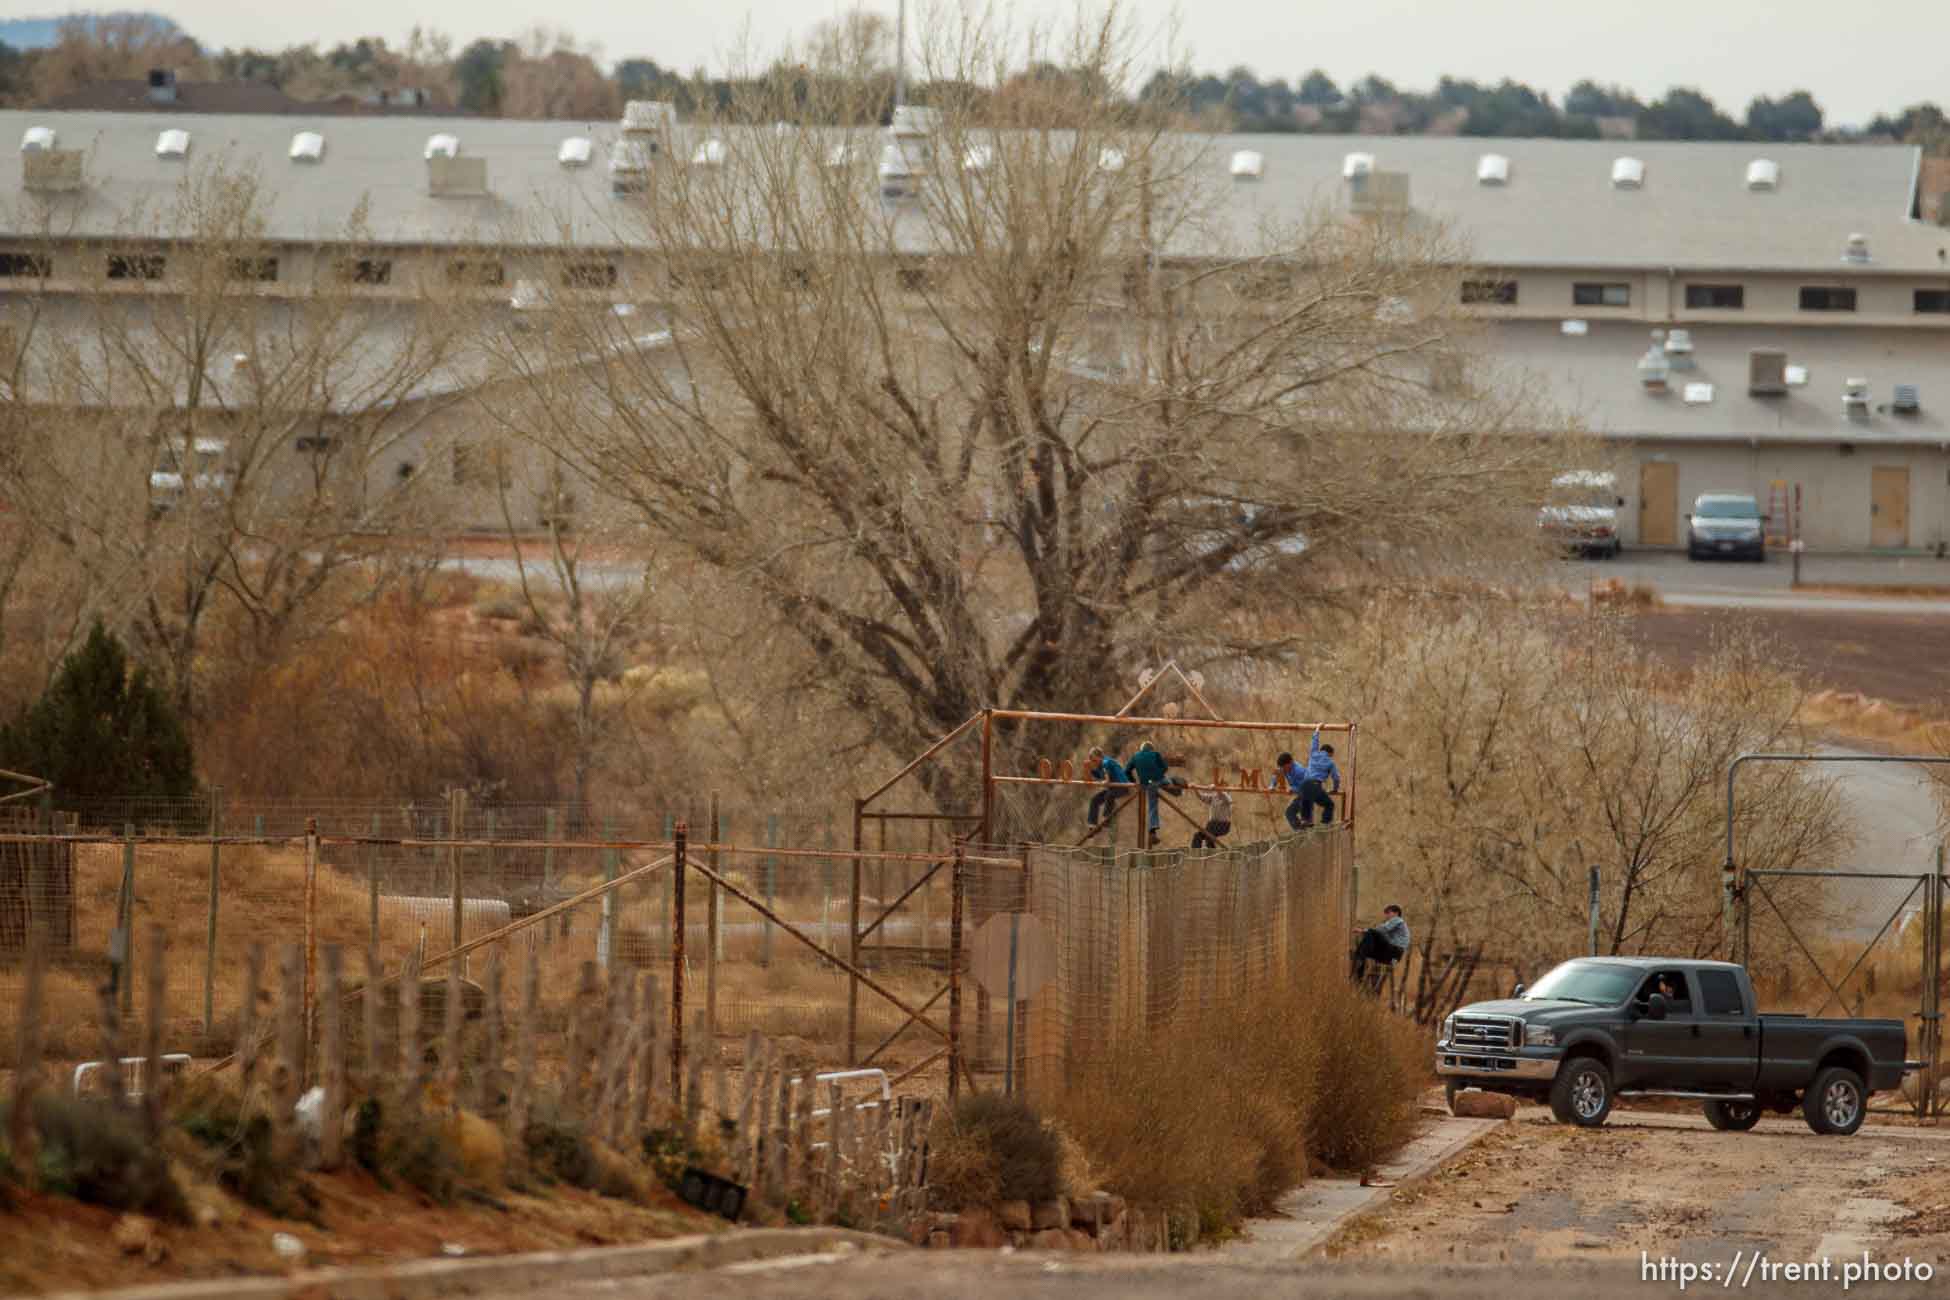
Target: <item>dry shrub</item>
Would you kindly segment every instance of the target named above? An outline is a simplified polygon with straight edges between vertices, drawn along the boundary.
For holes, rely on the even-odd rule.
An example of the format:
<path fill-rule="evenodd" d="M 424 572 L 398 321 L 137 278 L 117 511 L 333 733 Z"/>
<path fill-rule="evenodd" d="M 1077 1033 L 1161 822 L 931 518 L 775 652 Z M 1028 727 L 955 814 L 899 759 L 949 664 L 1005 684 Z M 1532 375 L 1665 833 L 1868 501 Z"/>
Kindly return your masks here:
<path fill-rule="evenodd" d="M 105 1102 L 46 1092 L 33 1098 L 32 1115 L 37 1145 L 37 1174 L 40 1188 L 110 1209 L 140 1212 L 179 1222 L 189 1219 L 188 1202 L 173 1175 L 167 1155 L 160 1146 L 149 1141 L 135 1112 Z M 0 1132 L 8 1131 L 11 1116 L 7 1108 L 0 1108 Z"/>
<path fill-rule="evenodd" d="M 1060 1135 L 1020 1098 L 982 1093 L 963 1100 L 952 1112 L 945 1112 L 930 1140 L 929 1179 L 945 1203 L 955 1207 L 992 1205 L 1003 1200 L 1044 1201 L 1065 1191 L 1063 1146 Z"/>
<path fill-rule="evenodd" d="M 1419 1030 L 1358 992 L 1324 955 L 1317 968 L 1298 981 L 1293 996 L 1241 998 L 1114 1047 L 1079 1070 L 1051 1109 L 1065 1130 L 1076 1138 L 1106 1187 L 1137 1203 L 1196 1218 L 1202 1236 L 1224 1235 L 1246 1217 L 1268 1211 L 1282 1194 L 1304 1181 L 1309 1156 L 1335 1167 L 1363 1167 L 1408 1138 L 1427 1070 Z"/>

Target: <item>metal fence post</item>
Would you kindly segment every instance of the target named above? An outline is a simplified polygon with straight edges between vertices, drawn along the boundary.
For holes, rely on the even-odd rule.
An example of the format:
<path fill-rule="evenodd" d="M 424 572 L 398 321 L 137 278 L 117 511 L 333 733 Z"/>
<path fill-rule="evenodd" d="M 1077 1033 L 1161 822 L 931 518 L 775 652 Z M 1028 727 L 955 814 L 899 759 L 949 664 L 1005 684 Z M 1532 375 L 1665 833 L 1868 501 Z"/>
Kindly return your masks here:
<path fill-rule="evenodd" d="M 118 929 L 121 937 L 120 950 L 120 981 L 119 994 L 122 1013 L 126 1017 L 133 1009 L 133 974 L 135 952 L 133 918 L 135 879 L 135 827 L 133 822 L 126 822 L 124 830 L 123 874 L 118 905 Z"/>
<path fill-rule="evenodd" d="M 310 1030 L 315 1009 L 317 924 L 317 880 L 319 842 L 316 817 L 308 817 L 305 831 L 304 956 L 301 1002 L 302 1022 L 305 1028 L 304 1047 L 299 1068 L 299 1079 L 306 1084 L 310 1078 Z"/>
<path fill-rule="evenodd" d="M 767 854 L 764 871 L 764 897 L 767 908 L 776 912 L 777 904 L 777 857 Z M 771 964 L 773 952 L 773 927 L 769 918 L 764 920 L 761 935 L 761 965 L 767 967 Z M 767 817 L 766 844 L 767 848 L 775 848 L 779 846 L 780 825 L 778 815 L 772 814 Z"/>
<path fill-rule="evenodd" d="M 222 786 L 212 787 L 210 810 L 210 850 L 203 1015 L 203 1026 L 206 1036 L 212 1032 L 214 1017 L 214 986 L 219 923 L 220 873 L 220 851 L 219 838 L 222 833 Z"/>
<path fill-rule="evenodd" d="M 666 873 L 663 883 L 662 918 L 662 931 L 665 936 L 667 948 L 671 946 L 673 939 L 673 917 L 674 875 Z M 673 814 L 665 813 L 663 839 L 668 842 L 674 841 L 676 823 Z"/>
<path fill-rule="evenodd" d="M 706 1001 L 705 1031 L 708 1038 L 715 1043 L 718 1028 L 718 966 L 721 955 L 722 932 L 721 915 L 721 891 L 714 877 L 710 884 L 707 909 Z M 721 856 L 718 846 L 722 841 L 724 822 L 720 812 L 720 796 L 713 790 L 710 801 L 710 820 L 711 846 L 708 852 L 709 866 L 715 878 L 721 870 Z"/>
<path fill-rule="evenodd" d="M 670 1078 L 674 1103 L 680 1103 L 684 1062 L 683 1034 L 684 1030 L 685 955 L 687 822 L 680 820 L 675 823 L 673 838 L 672 888 L 673 918 L 670 932 L 672 953 Z"/>
<path fill-rule="evenodd" d="M 463 789 L 450 789 L 450 813 L 449 817 L 451 902 L 452 912 L 452 946 L 458 948 L 464 940 L 464 894 L 462 870 L 462 851 L 459 843 L 462 837 L 467 795 Z M 463 975 L 465 971 L 464 959 L 456 958 L 460 962 Z"/>
<path fill-rule="evenodd" d="M 964 848 L 962 842 L 956 841 L 952 863 L 949 973 L 948 1080 L 948 1102 L 952 1108 L 958 1101 L 962 1062 L 961 1039 L 962 997 L 961 986 L 964 886 Z"/>
<path fill-rule="evenodd" d="M 556 808 L 551 807 L 545 810 L 544 828 L 543 871 L 540 903 L 545 907 L 549 905 L 555 858 L 555 842 L 558 834 L 558 817 Z M 551 944 L 556 927 L 554 919 L 544 921 L 542 937 L 545 944 Z"/>
<path fill-rule="evenodd" d="M 378 841 L 383 832 L 382 814 L 374 812 L 371 818 L 371 833 L 373 842 L 367 845 L 366 860 L 368 896 L 368 951 L 371 957 L 370 969 L 378 969 L 379 937 L 379 914 Z"/>
<path fill-rule="evenodd" d="M 606 972 L 611 969 L 615 954 L 619 912 L 616 890 L 603 895 L 601 902 L 601 922 L 598 938 L 598 963 Z M 619 866 L 616 848 L 607 845 L 601 851 L 601 866 L 605 882 L 616 880 Z M 602 830 L 604 841 L 615 839 L 614 819 L 606 817 Z"/>
<path fill-rule="evenodd" d="M 1600 867 L 1593 864 L 1589 870 L 1589 954 L 1595 956 L 1599 953 L 1600 901 Z"/>

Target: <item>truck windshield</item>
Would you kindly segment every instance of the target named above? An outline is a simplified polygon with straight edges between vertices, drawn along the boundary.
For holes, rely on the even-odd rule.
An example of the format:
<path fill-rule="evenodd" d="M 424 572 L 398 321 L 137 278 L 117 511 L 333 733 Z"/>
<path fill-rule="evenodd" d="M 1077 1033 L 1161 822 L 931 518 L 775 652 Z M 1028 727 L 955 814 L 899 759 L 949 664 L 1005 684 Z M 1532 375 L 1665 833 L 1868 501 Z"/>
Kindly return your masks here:
<path fill-rule="evenodd" d="M 1570 961 L 1556 966 L 1524 992 L 1523 1001 L 1561 1000 L 1608 1006 L 1622 1004 L 1635 985 L 1641 973 L 1636 968 L 1592 961 Z"/>

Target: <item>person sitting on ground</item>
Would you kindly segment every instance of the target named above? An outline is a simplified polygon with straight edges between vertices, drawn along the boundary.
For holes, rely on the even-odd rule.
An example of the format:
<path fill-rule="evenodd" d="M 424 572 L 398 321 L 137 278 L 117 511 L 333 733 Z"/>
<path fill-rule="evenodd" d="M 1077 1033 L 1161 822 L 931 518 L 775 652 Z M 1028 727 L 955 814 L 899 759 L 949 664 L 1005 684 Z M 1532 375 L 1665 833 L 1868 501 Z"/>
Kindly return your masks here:
<path fill-rule="evenodd" d="M 1207 820 L 1203 829 L 1195 833 L 1191 843 L 1192 848 L 1218 848 L 1223 837 L 1231 830 L 1232 812 L 1232 799 L 1230 794 L 1220 788 L 1209 791 L 1201 790 L 1192 791 L 1207 808 Z"/>
<path fill-rule="evenodd" d="M 1400 905 L 1391 904 L 1384 908 L 1384 918 L 1381 923 L 1364 931 L 1356 945 L 1353 955 L 1357 980 L 1365 973 L 1368 962 L 1374 962 L 1383 967 L 1391 966 L 1406 954 L 1410 945 L 1410 933 Z"/>
<path fill-rule="evenodd" d="M 1088 810 L 1087 825 L 1094 828 L 1101 813 L 1107 821 L 1115 815 L 1118 798 L 1123 792 L 1121 788 L 1130 783 L 1130 776 L 1116 759 L 1105 754 L 1101 747 L 1093 747 L 1089 752 L 1085 775 L 1090 780 L 1101 780 L 1106 788 L 1093 795 Z"/>
<path fill-rule="evenodd" d="M 1127 765 L 1131 777 L 1138 782 L 1147 799 L 1149 833 L 1154 842 L 1160 829 L 1160 814 L 1159 795 L 1166 779 L 1169 764 L 1165 757 L 1148 741 L 1144 741 Z"/>

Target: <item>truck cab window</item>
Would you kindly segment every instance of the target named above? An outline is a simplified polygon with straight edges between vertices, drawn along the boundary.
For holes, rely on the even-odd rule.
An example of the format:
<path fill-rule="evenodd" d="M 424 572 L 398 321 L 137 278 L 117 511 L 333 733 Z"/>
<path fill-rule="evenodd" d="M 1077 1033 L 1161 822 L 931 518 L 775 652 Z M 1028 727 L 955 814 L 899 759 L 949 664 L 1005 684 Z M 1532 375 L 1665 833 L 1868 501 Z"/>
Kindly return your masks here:
<path fill-rule="evenodd" d="M 1648 975 L 1635 995 L 1635 1000 L 1642 1008 L 1648 1006 L 1652 993 L 1664 994 L 1668 1004 L 1668 1015 L 1687 1016 L 1694 1014 L 1684 971 L 1660 971 Z"/>
<path fill-rule="evenodd" d="M 1704 1015 L 1743 1017 L 1746 1013 L 1738 982 L 1731 970 L 1701 969 L 1696 972 L 1702 995 Z"/>

